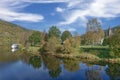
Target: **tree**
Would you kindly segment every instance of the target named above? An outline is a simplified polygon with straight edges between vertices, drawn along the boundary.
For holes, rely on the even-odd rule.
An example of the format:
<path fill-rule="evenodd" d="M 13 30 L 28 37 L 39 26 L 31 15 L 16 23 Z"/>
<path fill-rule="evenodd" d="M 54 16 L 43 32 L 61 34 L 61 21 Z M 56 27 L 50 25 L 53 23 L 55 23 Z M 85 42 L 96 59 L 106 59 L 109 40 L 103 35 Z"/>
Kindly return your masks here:
<path fill-rule="evenodd" d="M 24 45 L 22 46 L 27 46 L 29 42 L 29 40 L 28 40 L 30 35 L 33 33 L 29 31 L 30 32 L 21 32 L 20 39 L 20 41 L 18 41 Z"/>
<path fill-rule="evenodd" d="M 84 37 L 85 39 L 85 44 L 87 45 L 91 45 L 92 44 L 93 46 L 94 42 L 94 36 L 95 38 L 94 34 L 95 35 L 93 32 L 89 31 L 88 33 L 87 31 Z"/>
<path fill-rule="evenodd" d="M 38 31 L 34 31 L 29 37 L 29 41 L 31 44 L 31 46 L 35 46 L 40 44 L 42 37 L 42 33 Z"/>
<path fill-rule="evenodd" d="M 63 42 L 68 38 L 72 37 L 72 34 L 68 31 L 64 31 L 62 34 L 61 38 Z"/>
<path fill-rule="evenodd" d="M 92 19 L 88 21 L 87 26 L 87 31 L 85 35 L 85 38 L 86 44 L 91 45 L 101 45 L 103 41 L 104 37 L 104 31 L 102 29 L 100 22 L 95 18 L 96 19 Z"/>
<path fill-rule="evenodd" d="M 93 31 L 99 31 L 97 30 L 101 28 L 101 24 L 98 20 L 97 18 L 92 18 L 94 19 L 89 20 L 87 24 L 87 32 L 91 31 L 95 32 Z"/>
<path fill-rule="evenodd" d="M 44 45 L 42 49 L 43 49 L 43 53 L 45 50 L 45 52 L 54 53 L 56 52 L 60 45 L 60 40 L 59 39 L 55 37 L 52 37 L 49 39 L 48 40 L 45 45 Z"/>
<path fill-rule="evenodd" d="M 120 50 L 120 29 L 118 29 L 109 39 L 108 37 L 109 42 L 108 40 L 109 44 L 109 45 L 111 52 L 112 53 L 110 53 L 112 57 L 120 57 L 120 52 L 119 54 Z"/>
<path fill-rule="evenodd" d="M 66 39 L 64 42 L 63 47 L 63 53 L 68 54 L 75 53 L 75 48 L 73 46 L 74 39 L 72 38 L 68 38 L 70 39 Z"/>
<path fill-rule="evenodd" d="M 51 37 L 55 37 L 60 38 L 60 34 L 61 34 L 60 30 L 55 26 L 52 26 L 49 30 L 48 34 L 49 38 Z"/>
<path fill-rule="evenodd" d="M 62 49 L 63 53 L 67 54 L 76 53 L 77 49 L 80 45 L 80 43 L 81 41 L 79 36 L 74 36 L 76 37 L 72 37 L 65 40 L 63 46 L 63 51 Z"/>
<path fill-rule="evenodd" d="M 101 42 L 98 44 L 102 44 L 103 42 L 103 41 L 105 34 L 103 30 L 101 29 L 103 28 L 99 28 L 98 31 L 98 42 Z"/>
<path fill-rule="evenodd" d="M 103 44 L 104 46 L 108 46 L 110 41 L 110 38 L 108 37 L 104 39 Z"/>

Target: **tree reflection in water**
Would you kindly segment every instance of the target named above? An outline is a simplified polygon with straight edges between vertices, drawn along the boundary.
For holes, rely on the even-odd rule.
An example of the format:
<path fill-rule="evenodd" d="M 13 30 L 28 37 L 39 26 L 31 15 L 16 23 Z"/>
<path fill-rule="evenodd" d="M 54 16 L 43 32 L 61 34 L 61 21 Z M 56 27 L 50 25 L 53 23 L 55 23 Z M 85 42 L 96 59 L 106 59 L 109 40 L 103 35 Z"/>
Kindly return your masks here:
<path fill-rule="evenodd" d="M 86 78 L 88 80 L 102 80 L 102 73 L 103 67 L 102 66 L 96 69 L 95 70 L 94 66 L 88 66 L 88 70 L 87 68 L 85 72 Z"/>
<path fill-rule="evenodd" d="M 49 69 L 49 75 L 53 78 L 55 78 L 59 76 L 61 72 L 60 61 L 60 60 L 53 56 L 42 55 L 42 57 L 45 67 Z"/>
<path fill-rule="evenodd" d="M 54 70 L 49 70 L 49 73 L 52 78 L 55 78 L 59 76 L 61 72 L 61 68 L 59 67 L 58 69 Z"/>
<path fill-rule="evenodd" d="M 78 70 L 79 70 L 80 66 L 79 68 L 79 61 L 76 60 L 66 59 L 64 61 L 63 59 L 64 67 L 64 68 L 72 72 L 74 72 Z"/>
<path fill-rule="evenodd" d="M 120 80 L 120 64 L 109 64 L 109 68 L 106 70 L 108 75 L 110 75 L 111 80 Z"/>
<path fill-rule="evenodd" d="M 41 58 L 38 56 L 32 56 L 31 58 L 30 56 L 29 63 L 30 64 L 35 68 L 40 68 L 41 66 Z"/>
<path fill-rule="evenodd" d="M 39 56 L 33 56 L 29 58 L 29 64 L 30 64 L 35 68 L 39 68 L 41 67 L 41 63 L 43 63 L 43 67 L 47 68 L 48 70 L 49 75 L 53 78 L 57 78 L 60 74 L 62 71 L 60 64 L 62 64 L 63 62 L 64 67 L 62 68 L 64 68 L 71 72 L 75 72 L 79 70 L 81 71 L 80 67 L 84 68 L 83 67 L 83 63 L 82 66 L 78 64 L 80 63 L 80 62 L 76 60 L 66 59 L 59 59 L 53 56 L 47 55 L 41 55 L 41 57 Z M 84 71 L 85 71 L 85 76 L 86 80 L 101 80 L 104 78 L 102 77 L 103 71 L 107 72 L 107 76 L 108 74 L 111 79 L 112 80 L 119 80 L 120 78 L 120 64 L 108 64 L 107 68 L 104 67 L 106 67 L 105 65 L 108 63 L 100 64 L 102 63 L 97 63 L 98 64 L 100 65 L 95 65 L 96 63 L 90 63 L 92 64 L 86 64 Z M 104 66 L 100 66 L 101 65 L 102 65 Z"/>

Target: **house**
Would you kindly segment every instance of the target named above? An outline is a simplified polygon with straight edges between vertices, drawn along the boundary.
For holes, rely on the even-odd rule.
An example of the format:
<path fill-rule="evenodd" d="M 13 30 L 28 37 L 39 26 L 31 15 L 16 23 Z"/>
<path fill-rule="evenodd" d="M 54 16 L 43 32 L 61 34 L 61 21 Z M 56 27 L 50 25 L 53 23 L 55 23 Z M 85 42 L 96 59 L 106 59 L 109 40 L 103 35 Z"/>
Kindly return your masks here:
<path fill-rule="evenodd" d="M 19 48 L 19 44 L 12 44 L 11 47 L 13 49 L 18 49 Z"/>

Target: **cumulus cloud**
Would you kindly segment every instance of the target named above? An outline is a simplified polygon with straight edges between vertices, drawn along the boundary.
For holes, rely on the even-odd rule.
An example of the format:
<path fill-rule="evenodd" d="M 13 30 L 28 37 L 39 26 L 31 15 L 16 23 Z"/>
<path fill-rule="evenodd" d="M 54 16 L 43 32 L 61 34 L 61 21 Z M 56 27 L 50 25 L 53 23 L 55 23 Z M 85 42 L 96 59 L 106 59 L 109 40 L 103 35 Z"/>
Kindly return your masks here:
<path fill-rule="evenodd" d="M 59 24 L 62 25 L 67 25 L 75 23 L 77 21 L 81 21 L 85 23 L 87 22 L 87 17 L 92 17 L 101 18 L 105 18 L 109 19 L 107 18 L 112 18 L 120 16 L 120 8 L 119 3 L 120 5 L 120 0 L 90 0 L 92 1 L 88 0 L 82 0 L 78 1 L 73 2 L 75 1 L 73 1 L 68 3 L 66 8 L 65 9 L 64 14 L 62 14 L 65 21 L 60 22 Z"/>

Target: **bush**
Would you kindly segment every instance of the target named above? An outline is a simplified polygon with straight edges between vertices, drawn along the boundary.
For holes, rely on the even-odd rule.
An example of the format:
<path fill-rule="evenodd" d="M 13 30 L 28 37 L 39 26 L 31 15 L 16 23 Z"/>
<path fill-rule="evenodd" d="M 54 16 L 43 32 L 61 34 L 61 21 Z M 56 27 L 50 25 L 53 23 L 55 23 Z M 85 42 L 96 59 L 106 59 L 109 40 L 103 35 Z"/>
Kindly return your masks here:
<path fill-rule="evenodd" d="M 76 53 L 77 49 L 77 46 L 78 48 L 80 44 L 80 40 L 76 38 L 68 38 L 70 39 L 66 39 L 64 42 L 63 47 L 63 53 L 69 54 L 72 53 Z"/>
<path fill-rule="evenodd" d="M 59 39 L 55 37 L 50 37 L 52 38 L 48 39 L 48 43 L 47 41 L 40 50 L 42 52 L 44 52 L 55 53 L 61 45 L 60 42 L 60 40 Z"/>
<path fill-rule="evenodd" d="M 120 57 L 120 36 L 117 36 L 115 35 L 110 38 L 109 48 L 110 46 L 110 52 L 111 50 L 110 55 L 113 57 Z"/>

